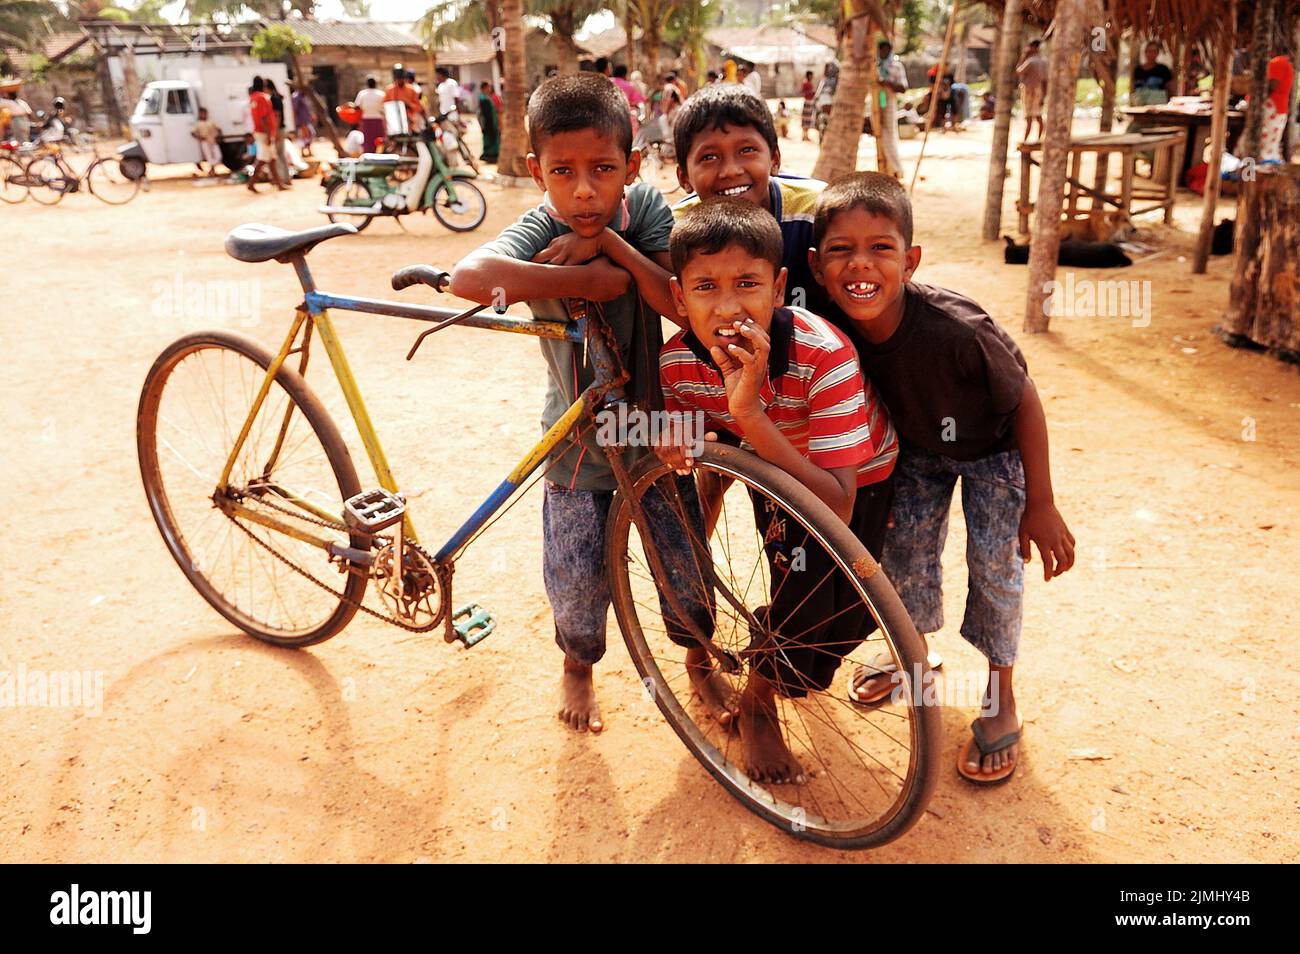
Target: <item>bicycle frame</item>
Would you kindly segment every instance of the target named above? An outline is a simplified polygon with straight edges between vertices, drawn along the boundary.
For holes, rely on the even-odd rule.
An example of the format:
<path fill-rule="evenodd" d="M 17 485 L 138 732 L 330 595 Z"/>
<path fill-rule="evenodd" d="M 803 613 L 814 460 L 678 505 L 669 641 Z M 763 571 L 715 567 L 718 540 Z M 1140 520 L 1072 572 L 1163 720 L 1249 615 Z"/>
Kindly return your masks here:
<path fill-rule="evenodd" d="M 338 555 L 338 544 L 260 511 L 250 509 L 226 494 L 230 473 L 278 371 L 292 353 L 301 353 L 299 373 L 305 373 L 311 329 L 316 328 L 381 487 L 393 493 L 400 491 L 329 314 L 330 308 L 430 322 L 441 322 L 462 313 L 455 310 L 376 299 L 340 296 L 317 291 L 304 257 L 298 256 L 292 261 L 305 293 L 305 303 L 297 309 L 291 328 L 266 373 L 224 467 L 217 490 L 218 505 L 228 513 L 287 534 Z M 493 313 L 471 315 L 457 322 L 468 326 L 578 343 L 586 339 L 597 370 L 597 379 L 523 457 L 502 482 L 433 556 L 436 563 L 452 562 L 469 540 L 503 505 L 597 401 L 619 396 L 623 368 L 598 335 L 588 333 L 585 317 L 571 324 Z M 322 519 L 335 520 L 339 517 L 276 487 L 285 500 Z M 419 542 L 409 509 L 403 517 L 403 532 L 406 540 Z M 287 430 L 291 406 L 279 433 L 281 442 Z M 302 329 L 303 344 L 293 347 Z M 278 441 L 270 459 L 280 452 Z"/>

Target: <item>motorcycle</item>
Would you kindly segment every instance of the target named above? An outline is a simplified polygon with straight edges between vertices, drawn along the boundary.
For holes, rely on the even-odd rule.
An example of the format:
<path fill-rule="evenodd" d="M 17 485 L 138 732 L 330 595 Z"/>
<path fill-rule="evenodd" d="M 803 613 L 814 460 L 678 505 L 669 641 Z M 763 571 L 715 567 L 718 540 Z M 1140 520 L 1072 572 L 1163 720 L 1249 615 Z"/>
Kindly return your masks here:
<path fill-rule="evenodd" d="M 478 176 L 474 171 L 449 164 L 438 138 L 442 133 L 435 122 L 421 132 L 390 135 L 387 147 L 414 154 L 368 153 L 356 159 L 340 159 L 323 173 L 322 184 L 326 191 L 325 204 L 318 209 L 332 222 L 351 221 L 361 232 L 377 217 L 396 217 L 416 212 L 432 212 L 441 223 L 452 231 L 467 232 L 477 228 L 486 218 L 487 204 L 482 192 L 470 181 Z"/>

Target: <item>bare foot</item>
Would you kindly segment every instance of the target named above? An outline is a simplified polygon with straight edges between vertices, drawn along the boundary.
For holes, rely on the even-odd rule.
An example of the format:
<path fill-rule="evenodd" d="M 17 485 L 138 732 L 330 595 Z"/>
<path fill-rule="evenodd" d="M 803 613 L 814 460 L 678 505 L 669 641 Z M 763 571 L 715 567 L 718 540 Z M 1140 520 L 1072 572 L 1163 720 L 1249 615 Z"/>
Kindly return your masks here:
<path fill-rule="evenodd" d="M 715 668 L 706 650 L 698 646 L 687 650 L 686 667 L 691 684 L 715 721 L 724 726 L 730 725 L 739 713 L 739 706 L 736 693 L 726 676 Z"/>
<path fill-rule="evenodd" d="M 751 672 L 749 682 L 740 700 L 739 725 L 744 746 L 748 774 L 754 781 L 778 783 L 803 783 L 806 779 L 805 771 L 786 745 L 781 733 L 772 685 L 759 674 Z"/>
<path fill-rule="evenodd" d="M 598 733 L 604 728 L 595 696 L 592 675 L 592 667 L 573 661 L 566 656 L 561 686 L 562 702 L 557 718 L 576 731 L 582 732 L 589 730 Z"/>

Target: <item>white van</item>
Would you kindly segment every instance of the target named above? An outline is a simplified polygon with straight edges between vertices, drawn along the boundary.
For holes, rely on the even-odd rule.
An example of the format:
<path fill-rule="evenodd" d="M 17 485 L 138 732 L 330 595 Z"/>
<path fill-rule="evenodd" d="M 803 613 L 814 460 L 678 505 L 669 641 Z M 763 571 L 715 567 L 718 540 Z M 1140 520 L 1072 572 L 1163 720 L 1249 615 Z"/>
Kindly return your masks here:
<path fill-rule="evenodd" d="M 255 75 L 272 80 L 285 100 L 284 126 L 287 133 L 294 128 L 287 68 L 281 63 L 257 63 L 238 66 L 181 66 L 175 70 L 176 77 L 149 82 L 145 87 L 130 120 L 130 129 L 149 163 L 196 163 L 201 160 L 199 143 L 191 134 L 200 107 L 208 109 L 209 119 L 220 129 L 223 164 L 234 169 L 244 148 L 244 135 L 252 131 L 248 90 Z"/>

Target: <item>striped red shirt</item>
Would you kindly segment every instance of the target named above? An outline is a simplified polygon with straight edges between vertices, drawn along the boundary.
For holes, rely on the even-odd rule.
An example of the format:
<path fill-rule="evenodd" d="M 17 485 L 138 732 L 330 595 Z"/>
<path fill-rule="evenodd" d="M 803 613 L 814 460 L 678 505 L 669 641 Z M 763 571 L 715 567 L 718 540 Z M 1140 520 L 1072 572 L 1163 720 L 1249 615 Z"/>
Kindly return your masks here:
<path fill-rule="evenodd" d="M 822 469 L 857 466 L 859 488 L 886 479 L 893 471 L 898 451 L 897 438 L 887 412 L 869 382 L 863 378 L 853 345 L 829 322 L 799 307 L 786 307 L 775 310 L 769 332 L 771 343 L 768 376 L 759 397 L 766 415 L 800 453 Z M 667 342 L 660 355 L 660 378 L 667 411 L 703 411 L 710 422 L 743 440 L 744 436 L 729 412 L 723 379 L 707 350 L 690 331 L 682 331 Z"/>

